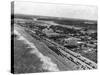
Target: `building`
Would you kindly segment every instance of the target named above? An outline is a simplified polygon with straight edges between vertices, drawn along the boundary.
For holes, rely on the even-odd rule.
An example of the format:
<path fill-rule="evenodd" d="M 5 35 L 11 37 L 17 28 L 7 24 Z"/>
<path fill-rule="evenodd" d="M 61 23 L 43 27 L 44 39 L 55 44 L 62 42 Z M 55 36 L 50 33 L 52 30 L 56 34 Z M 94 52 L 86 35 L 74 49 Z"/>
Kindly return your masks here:
<path fill-rule="evenodd" d="M 69 37 L 71 38 L 64 39 L 65 45 L 70 46 L 76 46 L 80 44 L 77 42 L 81 40 L 79 38 Z"/>
<path fill-rule="evenodd" d="M 50 38 L 51 37 L 55 37 L 59 36 L 59 34 L 55 32 L 50 28 L 46 28 L 41 31 L 45 34 L 46 34 L 46 36 Z"/>

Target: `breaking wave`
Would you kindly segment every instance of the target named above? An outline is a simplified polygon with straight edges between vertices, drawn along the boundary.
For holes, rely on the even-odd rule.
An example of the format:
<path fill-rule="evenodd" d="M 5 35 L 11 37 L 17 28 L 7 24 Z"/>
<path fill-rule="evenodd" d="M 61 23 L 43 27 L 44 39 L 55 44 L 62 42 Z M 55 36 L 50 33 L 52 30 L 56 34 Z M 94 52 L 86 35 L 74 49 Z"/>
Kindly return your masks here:
<path fill-rule="evenodd" d="M 55 62 L 52 62 L 51 58 L 50 58 L 46 56 L 45 56 L 40 52 L 39 51 L 34 44 L 29 41 L 16 30 L 14 30 L 14 33 L 18 35 L 19 36 L 18 40 L 24 40 L 22 41 L 26 44 L 28 44 L 28 48 L 32 48 L 32 51 L 30 53 L 34 54 L 41 59 L 39 60 L 43 62 L 42 67 L 44 70 L 53 71 L 59 71 L 59 68 L 57 66 L 57 64 L 53 63 Z"/>

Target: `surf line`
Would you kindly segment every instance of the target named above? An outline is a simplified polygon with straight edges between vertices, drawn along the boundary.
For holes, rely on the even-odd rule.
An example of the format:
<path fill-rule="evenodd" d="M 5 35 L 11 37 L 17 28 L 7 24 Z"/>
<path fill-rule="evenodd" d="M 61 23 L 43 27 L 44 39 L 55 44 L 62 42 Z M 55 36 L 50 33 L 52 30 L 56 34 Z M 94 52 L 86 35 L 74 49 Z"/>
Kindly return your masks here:
<path fill-rule="evenodd" d="M 57 68 L 57 64 L 56 64 L 53 62 L 52 62 L 51 58 L 47 57 L 49 56 L 45 56 L 40 52 L 39 51 L 34 44 L 29 41 L 23 36 L 21 35 L 22 34 L 17 31 L 19 30 L 14 29 L 14 33 L 19 36 L 18 39 L 19 40 L 23 40 L 23 41 L 26 45 L 27 43 L 29 47 L 27 48 L 32 48 L 31 52 L 30 53 L 34 54 L 41 59 L 39 60 L 43 62 L 42 67 L 44 70 L 52 71 L 56 71 L 54 72 L 59 71 L 60 71 L 58 67 Z"/>

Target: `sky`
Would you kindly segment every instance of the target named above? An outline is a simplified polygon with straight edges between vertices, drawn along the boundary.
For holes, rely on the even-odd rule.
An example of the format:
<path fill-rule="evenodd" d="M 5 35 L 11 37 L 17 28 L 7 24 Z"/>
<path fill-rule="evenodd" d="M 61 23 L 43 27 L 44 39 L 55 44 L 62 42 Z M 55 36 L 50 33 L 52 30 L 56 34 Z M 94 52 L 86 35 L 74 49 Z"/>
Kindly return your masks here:
<path fill-rule="evenodd" d="M 82 19 L 93 20 L 97 20 L 98 18 L 98 11 L 96 6 L 88 6 L 84 5 L 86 6 L 80 5 L 69 5 L 65 4 L 67 5 L 63 4 L 58 4 L 44 3 L 39 3 L 27 2 L 21 1 L 17 1 L 15 2 L 14 3 L 14 14 L 23 14 L 36 15 L 47 16 L 60 17 L 71 18 Z"/>

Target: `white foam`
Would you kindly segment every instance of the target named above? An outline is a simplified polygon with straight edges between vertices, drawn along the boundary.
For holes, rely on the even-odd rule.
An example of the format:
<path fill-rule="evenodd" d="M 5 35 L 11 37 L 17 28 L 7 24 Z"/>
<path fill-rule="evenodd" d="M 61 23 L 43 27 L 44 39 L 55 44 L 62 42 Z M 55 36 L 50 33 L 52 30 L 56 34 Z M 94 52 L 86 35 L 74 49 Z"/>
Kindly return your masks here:
<path fill-rule="evenodd" d="M 30 46 L 27 48 L 32 48 L 32 51 L 30 53 L 34 54 L 41 59 L 39 60 L 43 62 L 42 67 L 44 69 L 50 71 L 59 71 L 59 68 L 57 66 L 57 64 L 53 63 L 55 62 L 52 62 L 51 58 L 50 58 L 46 56 L 45 56 L 40 52 L 39 51 L 34 44 L 29 41 L 24 37 L 16 30 L 14 30 L 14 33 L 18 35 L 19 35 L 18 41 L 19 40 L 23 40 L 25 44 L 28 44 Z"/>

